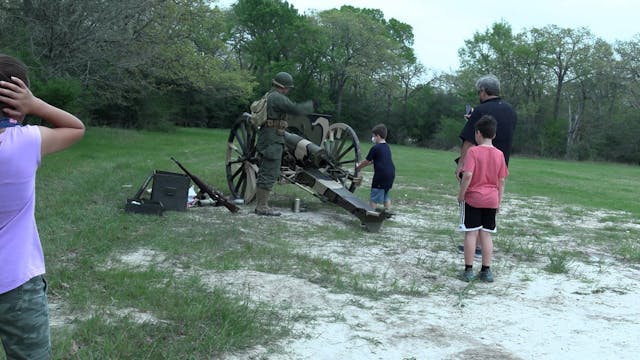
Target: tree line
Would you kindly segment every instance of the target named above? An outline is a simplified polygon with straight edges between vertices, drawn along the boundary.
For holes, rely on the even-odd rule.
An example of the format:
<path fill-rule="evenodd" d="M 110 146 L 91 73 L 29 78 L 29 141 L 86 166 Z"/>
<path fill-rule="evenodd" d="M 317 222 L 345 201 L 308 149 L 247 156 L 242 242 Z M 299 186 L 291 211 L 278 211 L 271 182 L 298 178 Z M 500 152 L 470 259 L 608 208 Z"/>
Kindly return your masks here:
<path fill-rule="evenodd" d="M 32 89 L 49 102 L 81 115 L 90 125 L 169 130 L 176 126 L 228 128 L 270 85 L 271 77 L 280 70 L 292 73 L 297 88 L 290 95 L 295 100 L 314 99 L 318 112 L 330 115 L 332 122 L 347 122 L 366 139 L 375 123 L 385 123 L 390 129 L 390 142 L 447 149 L 461 145 L 457 136 L 464 123 L 464 105 L 478 102 L 473 83 L 481 75 L 492 73 L 501 79 L 503 97 L 514 106 L 519 116 L 513 153 L 547 157 L 640 163 L 640 124 L 639 117 L 640 37 L 610 44 L 594 35 L 587 28 L 571 29 L 551 25 L 514 32 L 506 21 L 495 23 L 466 41 L 459 50 L 460 68 L 450 73 L 438 73 L 427 68 L 416 59 L 413 47 L 414 36 L 412 27 L 393 18 L 388 21 L 380 10 L 348 6 L 304 14 L 284 0 L 237 0 L 229 9 L 222 9 L 210 0 L 125 0 L 114 2 L 99 0 L 0 0 L 0 51 L 18 57 L 30 66 Z"/>

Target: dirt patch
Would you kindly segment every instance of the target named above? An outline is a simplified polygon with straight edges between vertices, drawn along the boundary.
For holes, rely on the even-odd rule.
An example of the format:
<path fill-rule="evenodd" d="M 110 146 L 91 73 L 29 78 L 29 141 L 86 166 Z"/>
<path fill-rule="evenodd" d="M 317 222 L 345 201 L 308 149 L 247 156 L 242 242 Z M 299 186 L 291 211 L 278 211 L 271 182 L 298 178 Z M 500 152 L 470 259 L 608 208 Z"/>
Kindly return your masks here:
<path fill-rule="evenodd" d="M 353 223 L 358 221 L 351 214 L 321 210 L 294 214 L 286 210 L 278 221 L 311 228 L 330 221 L 340 230 L 353 228 L 353 238 L 336 240 L 310 236 L 303 239 L 291 238 L 291 246 L 301 253 L 331 260 L 349 267 L 355 273 L 367 274 L 363 286 L 378 289 L 411 289 L 417 295 L 404 295 L 407 291 L 377 298 L 337 292 L 309 281 L 311 274 L 303 279 L 287 274 L 274 274 L 248 270 L 217 272 L 190 268 L 188 275 L 198 275 L 206 286 L 224 288 L 258 302 L 267 302 L 287 312 L 304 314 L 303 320 L 293 324 L 293 336 L 277 343 L 258 347 L 242 353 L 228 354 L 228 359 L 500 359 L 568 358 L 632 359 L 639 353 L 640 316 L 638 280 L 640 276 L 638 267 L 621 263 L 598 248 L 584 250 L 590 254 L 588 260 L 572 262 L 568 273 L 550 274 L 544 271 L 545 260 L 521 262 L 498 248 L 494 258 L 495 282 L 491 284 L 477 283 L 468 284 L 456 279 L 455 272 L 462 267 L 462 255 L 454 250 L 462 236 L 453 232 L 457 216 L 455 207 L 428 205 L 406 208 L 399 204 L 395 210 L 399 215 L 384 223 L 380 234 L 365 234 Z M 537 208 L 544 208 L 551 224 L 569 229 L 560 235 L 543 235 L 546 242 L 575 243 L 579 241 L 574 235 L 610 225 L 616 217 L 628 218 L 628 214 L 613 212 L 592 212 L 577 208 L 569 214 L 561 207 L 555 207 L 545 198 L 509 199 L 502 210 L 503 226 L 517 226 L 532 221 Z M 136 269 L 162 265 L 168 256 L 152 249 L 141 249 L 125 254 L 115 254 L 105 268 L 118 266 Z M 142 314 L 145 321 L 159 321 L 150 314 Z"/>
<path fill-rule="evenodd" d="M 297 337 L 283 341 L 274 353 L 259 349 L 229 357 L 236 359 L 257 359 L 267 352 L 270 359 L 481 359 L 578 358 L 632 358 L 639 348 L 636 339 L 640 329 L 635 320 L 640 315 L 636 302 L 639 295 L 633 277 L 639 275 L 634 271 L 613 267 L 588 283 L 563 276 L 549 276 L 532 267 L 508 274 L 501 273 L 501 278 L 491 285 L 481 284 L 464 292 L 423 297 L 394 296 L 377 301 L 351 295 L 336 294 L 304 281 L 286 276 L 248 272 L 240 272 L 218 276 L 210 273 L 206 281 L 247 290 L 255 300 L 290 304 L 297 310 L 314 314 L 315 319 L 308 323 L 298 324 L 295 330 Z M 535 280 L 522 282 L 525 275 Z M 585 269 L 584 277 L 594 269 Z M 616 284 L 611 289 L 608 284 Z"/>

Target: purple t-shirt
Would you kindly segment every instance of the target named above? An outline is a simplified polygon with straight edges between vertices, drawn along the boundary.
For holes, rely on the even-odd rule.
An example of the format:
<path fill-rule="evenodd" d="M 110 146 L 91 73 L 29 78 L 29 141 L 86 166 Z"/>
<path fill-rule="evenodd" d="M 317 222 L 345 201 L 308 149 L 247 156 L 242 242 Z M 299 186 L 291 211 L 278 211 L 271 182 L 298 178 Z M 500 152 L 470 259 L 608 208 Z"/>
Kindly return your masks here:
<path fill-rule="evenodd" d="M 33 277 L 45 273 L 44 258 L 35 220 L 35 186 L 36 172 L 41 162 L 41 135 L 38 126 L 18 126 L 5 129 L 0 135 L 0 294 L 10 291 L 20 286 Z"/>

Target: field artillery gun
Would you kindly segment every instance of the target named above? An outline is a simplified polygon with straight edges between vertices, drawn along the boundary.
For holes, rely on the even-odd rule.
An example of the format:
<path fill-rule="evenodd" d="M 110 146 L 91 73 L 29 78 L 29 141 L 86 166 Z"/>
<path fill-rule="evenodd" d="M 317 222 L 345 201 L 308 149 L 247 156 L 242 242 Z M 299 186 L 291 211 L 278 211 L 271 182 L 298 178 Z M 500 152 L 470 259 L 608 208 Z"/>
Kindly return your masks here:
<path fill-rule="evenodd" d="M 285 130 L 285 145 L 283 153 L 280 178 L 285 182 L 297 185 L 322 200 L 337 204 L 357 217 L 368 231 L 375 232 L 379 230 L 384 219 L 389 217 L 388 213 L 377 211 L 366 202 L 352 194 L 360 184 L 362 179 L 356 166 L 362 158 L 359 140 L 354 130 L 345 123 L 330 124 L 326 115 L 311 114 L 304 116 L 288 116 L 287 120 L 288 126 Z M 251 115 L 245 112 L 232 126 L 228 139 L 226 153 L 226 174 L 230 192 L 235 199 L 244 199 L 244 203 L 250 203 L 255 197 L 259 158 L 256 147 L 258 129 L 251 123 Z"/>

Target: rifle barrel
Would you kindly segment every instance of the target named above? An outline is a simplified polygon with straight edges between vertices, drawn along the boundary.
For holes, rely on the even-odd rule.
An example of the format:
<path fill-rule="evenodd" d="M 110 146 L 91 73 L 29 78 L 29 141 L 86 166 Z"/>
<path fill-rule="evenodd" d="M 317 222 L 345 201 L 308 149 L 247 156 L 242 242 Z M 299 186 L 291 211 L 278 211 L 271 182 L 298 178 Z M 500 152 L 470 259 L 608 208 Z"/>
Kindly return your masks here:
<path fill-rule="evenodd" d="M 234 213 L 239 211 L 239 208 L 233 203 L 229 201 L 219 192 L 213 189 L 207 184 L 199 178 L 190 172 L 178 161 L 174 158 L 170 157 L 183 171 L 200 189 L 202 191 L 206 193 L 214 200 L 218 203 L 222 203 L 228 210 Z"/>

